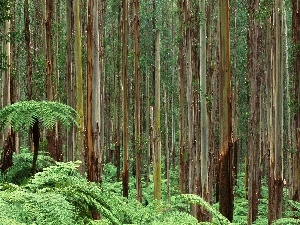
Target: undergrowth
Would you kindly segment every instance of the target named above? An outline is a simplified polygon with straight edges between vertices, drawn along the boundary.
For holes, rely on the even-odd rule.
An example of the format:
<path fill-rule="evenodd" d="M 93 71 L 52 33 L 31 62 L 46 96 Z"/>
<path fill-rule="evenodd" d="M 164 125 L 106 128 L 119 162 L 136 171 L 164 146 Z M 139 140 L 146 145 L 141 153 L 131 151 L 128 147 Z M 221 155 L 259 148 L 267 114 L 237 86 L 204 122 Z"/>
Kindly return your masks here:
<path fill-rule="evenodd" d="M 218 224 L 222 225 L 237 224 L 247 224 L 247 212 L 248 204 L 243 187 L 244 174 L 239 174 L 235 192 L 235 199 L 234 220 L 231 224 L 218 210 L 218 205 L 211 206 L 200 197 L 190 194 L 179 195 L 176 184 L 176 179 L 172 178 L 171 185 L 172 198 L 168 200 L 165 196 L 161 201 L 152 201 L 152 195 L 151 176 L 149 184 L 143 183 L 143 193 L 144 201 L 140 204 L 135 198 L 134 179 L 130 180 L 131 191 L 128 199 L 121 197 L 122 184 L 114 180 L 116 171 L 113 165 L 107 165 L 104 170 L 103 186 L 90 182 L 76 171 L 81 162 L 58 163 L 53 161 L 46 155 L 40 155 L 38 162 L 39 172 L 32 176 L 28 172 L 31 168 L 32 157 L 30 152 L 14 156 L 14 166 L 1 175 L 0 194 L 0 225 L 46 225 L 50 224 L 73 225 L 111 225 L 128 224 L 175 225 Z M 272 224 L 300 224 L 299 216 L 300 212 L 300 202 L 286 201 L 284 217 Z M 199 204 L 212 214 L 212 222 L 199 222 L 189 214 L 190 204 Z M 254 224 L 267 224 L 267 186 L 263 182 L 259 207 L 259 216 Z M 93 213 L 99 213 L 101 219 L 93 220 Z M 166 192 L 166 182 L 162 182 L 163 191 Z"/>

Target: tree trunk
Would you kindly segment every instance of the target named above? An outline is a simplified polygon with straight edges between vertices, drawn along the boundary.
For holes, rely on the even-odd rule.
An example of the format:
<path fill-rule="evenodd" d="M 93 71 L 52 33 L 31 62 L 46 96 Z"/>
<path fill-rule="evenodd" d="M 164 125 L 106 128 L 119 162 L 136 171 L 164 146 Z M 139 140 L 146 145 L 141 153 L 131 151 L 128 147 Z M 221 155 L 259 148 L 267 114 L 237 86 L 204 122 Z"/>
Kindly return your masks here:
<path fill-rule="evenodd" d="M 219 209 L 222 214 L 232 222 L 233 216 L 233 194 L 232 171 L 231 156 L 232 144 L 231 140 L 232 126 L 231 110 L 230 71 L 230 51 L 229 44 L 230 40 L 229 31 L 229 1 L 219 0 L 219 11 L 220 33 L 220 147 L 219 170 L 219 184 L 222 189 L 219 194 L 220 207 Z"/>
<path fill-rule="evenodd" d="M 128 117 L 129 109 L 129 94 L 128 90 L 129 86 L 128 69 L 128 32 L 129 28 L 128 13 L 128 0 L 122 0 L 123 6 L 123 11 L 122 18 L 123 22 L 122 45 L 122 74 L 123 96 L 123 126 L 122 124 L 123 130 L 123 166 L 122 179 L 123 193 L 123 197 L 128 197 L 129 189 L 129 132 L 128 128 L 129 124 L 129 115 Z"/>
<path fill-rule="evenodd" d="M 140 78 L 140 30 L 139 23 L 140 25 L 139 12 L 139 0 L 133 0 L 133 27 L 134 49 L 134 98 L 135 102 L 134 106 L 134 129 L 135 143 L 134 141 L 136 164 L 136 180 L 137 200 L 142 202 L 142 185 L 141 181 L 142 173 L 141 175 L 142 169 L 142 152 L 141 143 L 142 145 L 141 136 L 141 96 L 140 91 L 141 93 L 140 83 L 141 79 Z"/>
<path fill-rule="evenodd" d="M 12 63 L 11 58 L 11 41 L 10 37 L 11 27 L 11 23 L 10 19 L 5 21 L 4 30 L 4 38 L 8 39 L 4 42 L 3 46 L 4 50 L 4 54 L 6 57 L 4 64 L 4 67 L 7 69 L 2 72 L 2 94 L 1 96 L 2 100 L 2 104 L 1 106 L 2 108 L 11 104 L 11 78 L 12 76 L 11 71 L 12 73 L 11 67 Z M 3 171 L 7 169 L 8 167 L 12 165 L 12 155 L 14 150 L 13 147 L 13 143 L 14 141 L 11 127 L 10 126 L 2 130 L 2 137 L 0 141 L 3 149 L 1 161 L 1 170 Z M 10 11 L 8 11 L 9 15 Z"/>
<path fill-rule="evenodd" d="M 46 0 L 45 4 L 46 4 L 45 24 L 45 28 L 46 34 L 45 33 L 46 53 L 46 96 L 48 101 L 52 101 L 54 100 L 53 91 L 53 84 L 52 80 L 53 76 L 53 52 L 52 39 L 53 41 L 52 32 L 52 26 L 53 16 L 52 18 L 53 10 L 53 4 L 54 4 L 52 0 Z M 55 160 L 60 161 L 62 156 L 57 151 L 57 141 L 56 139 L 55 128 L 47 130 L 47 132 L 48 150 L 50 154 L 51 157 Z"/>
<path fill-rule="evenodd" d="M 274 220 L 282 217 L 283 191 L 283 42 L 282 35 L 283 37 L 282 28 L 282 2 L 279 0 L 275 0 L 274 9 L 274 37 L 276 37 L 274 43 L 274 57 L 272 67 L 273 65 L 273 85 L 272 83 L 273 91 L 273 99 L 274 117 L 272 117 L 274 126 L 274 135 L 272 140 L 273 142 L 273 147 L 270 148 L 269 181 L 269 216 L 268 221 L 270 225 Z"/>
<path fill-rule="evenodd" d="M 248 41 L 249 47 L 249 62 L 250 84 L 251 91 L 250 104 L 250 119 L 249 128 L 248 167 L 248 201 L 249 205 L 248 212 L 248 225 L 252 224 L 257 218 L 258 214 L 258 203 L 260 190 L 259 183 L 259 174 L 260 136 L 260 128 L 258 127 L 260 123 L 259 101 L 260 97 L 260 82 L 259 80 L 261 75 L 259 69 L 260 65 L 260 61 L 259 49 L 260 45 L 259 34 L 259 30 L 260 22 L 256 18 L 256 13 L 259 9 L 260 1 L 258 0 L 248 0 L 249 6 L 248 10 L 249 14 L 249 37 Z"/>
<path fill-rule="evenodd" d="M 25 36 L 26 52 L 27 64 L 27 94 L 28 100 L 31 100 L 32 98 L 32 64 L 30 46 L 30 26 L 29 9 L 29 5 L 28 0 L 25 0 L 24 3 L 24 18 Z"/>
<path fill-rule="evenodd" d="M 295 105 L 298 106 L 300 102 L 300 52 L 299 48 L 300 44 L 300 26 L 299 28 L 300 20 L 300 0 L 292 0 L 292 21 L 293 45 L 295 49 L 297 49 L 294 56 L 293 60 L 294 60 L 292 71 L 293 71 L 294 87 L 294 91 Z M 300 185 L 299 181 L 300 167 L 300 110 L 298 109 L 295 114 L 293 120 L 294 118 L 295 130 L 295 143 L 297 151 L 294 154 L 294 168 L 293 168 L 295 176 L 293 176 L 292 185 L 292 199 L 295 201 L 300 201 Z"/>
<path fill-rule="evenodd" d="M 186 69 L 185 58 L 185 42 L 184 37 L 179 41 L 178 54 L 178 73 L 179 81 L 178 79 L 179 88 L 178 92 L 179 98 L 179 152 L 179 187 L 181 193 L 187 193 L 188 190 L 187 185 L 187 179 L 188 165 L 187 167 L 188 162 L 187 141 L 186 139 L 187 135 L 187 116 L 186 110 L 187 106 L 186 99 L 186 72 L 185 67 Z M 179 15 L 179 34 L 183 37 L 185 32 L 184 26 L 183 7 L 183 2 L 178 0 L 178 8 L 180 12 Z"/>
<path fill-rule="evenodd" d="M 80 4 L 80 0 L 74 0 L 74 29 L 75 35 L 74 58 L 75 69 L 76 85 L 76 110 L 79 116 L 78 121 L 76 146 L 77 150 L 75 159 L 80 160 L 82 163 L 78 171 L 83 175 L 85 170 L 85 164 L 84 166 L 85 161 L 84 154 L 85 149 L 84 146 L 84 96 L 83 87 L 82 64 L 82 54 L 81 31 L 81 25 Z"/>
<path fill-rule="evenodd" d="M 206 54 L 206 20 L 201 23 L 199 39 L 200 47 L 200 62 L 199 60 L 200 67 L 199 71 L 200 77 L 200 114 L 201 112 L 200 119 L 201 147 L 200 146 L 201 151 L 200 159 L 201 165 L 201 170 L 200 174 L 201 180 L 201 194 L 202 198 L 208 202 L 210 202 L 209 194 L 212 190 L 209 189 L 209 157 L 208 159 L 209 153 L 209 136 L 210 130 L 208 122 L 207 94 L 207 82 L 206 78 L 207 74 L 206 59 L 207 61 Z M 199 216 L 200 221 L 209 221 L 210 217 L 207 211 L 202 207 L 200 211 L 200 218 Z M 206 0 L 199 0 L 199 4 L 200 10 L 206 16 Z"/>
<path fill-rule="evenodd" d="M 96 6 L 94 0 L 88 0 L 88 13 L 87 36 L 87 97 L 86 101 L 87 106 L 86 119 L 86 131 L 87 153 L 87 174 L 88 180 L 96 182 L 100 182 L 99 165 L 99 160 L 97 152 L 95 150 L 94 145 L 93 114 L 94 107 L 93 102 L 94 93 L 93 92 L 93 81 L 95 74 L 94 69 L 95 71 L 95 67 L 94 52 L 96 51 L 94 43 L 95 41 L 94 31 L 95 27 L 94 22 L 95 22 L 94 17 L 94 9 Z M 93 216 L 96 220 L 97 215 Z"/>
<path fill-rule="evenodd" d="M 153 163 L 153 167 L 154 173 L 153 171 L 154 192 L 154 199 L 159 200 L 161 200 L 161 131 L 160 126 L 161 128 L 160 117 L 160 32 L 161 31 L 157 30 L 156 38 L 155 71 L 155 97 L 154 118 L 154 142 Z"/>
<path fill-rule="evenodd" d="M 73 58 L 73 37 L 74 29 L 73 4 L 73 0 L 66 0 L 66 36 L 67 40 L 66 49 L 66 87 L 67 105 L 71 106 L 71 107 L 75 108 L 75 103 L 74 86 L 74 74 L 73 63 L 74 65 Z M 69 161 L 74 161 L 76 158 L 75 132 L 76 128 L 72 125 L 71 129 L 67 131 L 66 144 L 66 160 Z"/>

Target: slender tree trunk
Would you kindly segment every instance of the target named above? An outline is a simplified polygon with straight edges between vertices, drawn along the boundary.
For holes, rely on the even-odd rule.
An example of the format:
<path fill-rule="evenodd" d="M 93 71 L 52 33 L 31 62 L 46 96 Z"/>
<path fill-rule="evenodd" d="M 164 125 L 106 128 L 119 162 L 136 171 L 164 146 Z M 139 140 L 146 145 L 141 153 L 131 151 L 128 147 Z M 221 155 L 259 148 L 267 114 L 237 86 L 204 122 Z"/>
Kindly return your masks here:
<path fill-rule="evenodd" d="M 295 49 L 299 49 L 295 53 L 294 57 L 294 61 L 292 71 L 293 71 L 294 87 L 295 105 L 298 106 L 300 101 L 300 52 L 299 48 L 300 44 L 300 1 L 298 0 L 292 0 L 292 21 L 293 45 Z M 294 174 L 292 182 L 292 199 L 295 201 L 300 201 L 300 184 L 299 180 L 300 168 L 300 110 L 298 109 L 295 114 L 293 120 L 294 118 L 295 130 L 295 144 L 297 150 L 293 157 L 294 159 L 294 164 L 293 171 L 294 169 Z"/>
<path fill-rule="evenodd" d="M 283 42 L 282 35 L 283 37 L 282 28 L 282 2 L 279 0 L 275 0 L 274 9 L 274 37 L 276 37 L 274 44 L 274 53 L 273 74 L 273 100 L 274 114 L 273 121 L 274 127 L 273 148 L 270 148 L 269 189 L 269 216 L 268 221 L 270 225 L 274 219 L 282 218 L 283 191 L 283 74 Z"/>
<path fill-rule="evenodd" d="M 260 190 L 259 183 L 259 154 L 260 131 L 259 125 L 260 120 L 259 116 L 260 114 L 259 110 L 260 88 L 260 73 L 259 68 L 260 62 L 259 49 L 260 45 L 259 34 L 259 28 L 260 24 L 255 17 L 256 13 L 259 9 L 260 1 L 258 0 L 248 0 L 249 6 L 249 38 L 248 42 L 249 46 L 249 61 L 250 83 L 251 90 L 250 107 L 250 118 L 249 131 L 248 164 L 248 201 L 249 205 L 248 210 L 248 225 L 252 224 L 257 218 L 258 214 L 258 203 Z"/>
<path fill-rule="evenodd" d="M 25 0 L 24 3 L 24 18 L 25 36 L 26 51 L 27 65 L 27 94 L 28 100 L 31 100 L 32 98 L 32 66 L 31 53 L 30 46 L 31 42 L 30 35 L 30 25 L 29 8 L 29 4 L 28 0 Z"/>
<path fill-rule="evenodd" d="M 66 0 L 66 36 L 67 40 L 66 49 L 66 87 L 67 105 L 68 105 L 75 108 L 74 84 L 73 53 L 73 37 L 74 29 L 73 4 L 73 0 Z M 75 147 L 76 149 L 75 140 L 75 128 L 73 125 L 69 131 L 67 131 L 66 144 L 66 160 L 69 161 L 73 161 L 76 159 L 75 154 L 76 152 Z M 81 162 L 84 163 L 84 160 Z"/>
<path fill-rule="evenodd" d="M 179 185 L 181 193 L 187 193 L 188 190 L 187 185 L 187 162 L 188 164 L 187 141 L 186 139 L 187 135 L 187 116 L 186 110 L 187 106 L 186 99 L 186 72 L 185 67 L 186 69 L 185 56 L 185 42 L 184 38 L 185 31 L 184 26 L 183 7 L 183 3 L 182 0 L 178 1 L 179 15 L 179 34 L 181 38 L 179 43 L 178 56 L 178 72 L 179 82 L 178 80 L 179 86 L 179 126 Z"/>
<path fill-rule="evenodd" d="M 95 23 L 94 16 L 95 16 L 94 11 L 95 7 L 97 7 L 95 4 L 95 0 L 88 0 L 88 13 L 87 36 L 87 97 L 86 102 L 87 106 L 86 119 L 86 132 L 87 154 L 87 174 L 88 180 L 96 182 L 100 182 L 99 165 L 99 157 L 94 147 L 94 140 L 93 119 L 94 115 L 93 114 L 93 110 L 97 110 L 94 108 L 93 101 L 94 94 L 93 91 L 93 81 L 95 74 L 95 64 L 94 66 L 95 61 L 94 52 L 98 50 L 95 49 L 95 41 L 96 41 L 94 32 L 95 26 L 94 21 Z M 93 217 L 96 219 L 99 215 L 93 214 Z"/>
<path fill-rule="evenodd" d="M 165 120 L 164 124 L 165 126 L 165 165 L 165 174 L 167 189 L 167 196 L 168 202 L 169 204 L 171 200 L 170 185 L 170 155 L 169 136 L 169 128 L 168 130 L 169 124 L 168 119 L 169 107 L 167 95 L 167 89 L 165 85 L 164 86 L 164 102 Z"/>
<path fill-rule="evenodd" d="M 139 23 L 140 25 L 139 12 L 139 0 L 133 0 L 133 27 L 134 49 L 134 92 L 135 90 L 134 98 L 135 102 L 134 113 L 134 132 L 135 140 L 134 144 L 135 148 L 136 168 L 136 180 L 137 200 L 142 202 L 142 185 L 141 181 L 142 173 L 141 175 L 142 169 L 142 152 L 141 143 L 142 145 L 141 138 L 141 101 L 140 72 L 140 30 Z"/>
<path fill-rule="evenodd" d="M 186 58 L 185 63 L 186 63 L 184 68 L 186 71 L 186 80 L 187 78 L 186 87 L 186 97 L 185 95 L 187 106 L 187 156 L 188 154 L 187 160 L 188 170 L 186 171 L 188 175 L 187 177 L 188 187 L 188 193 L 193 193 L 194 181 L 193 176 L 194 178 L 194 170 L 195 166 L 193 158 L 194 154 L 194 148 L 193 144 L 194 142 L 194 133 L 193 106 L 194 108 L 193 101 L 193 92 L 192 83 L 193 79 L 192 68 L 192 44 L 191 29 L 192 23 L 191 21 L 190 2 L 189 0 L 184 1 L 183 8 L 183 14 L 185 23 L 188 24 L 185 29 L 185 33 L 184 40 L 186 44 L 185 55 Z"/>
<path fill-rule="evenodd" d="M 123 22 L 122 45 L 122 74 L 123 96 L 123 126 L 122 124 L 123 130 L 123 168 L 122 177 L 123 193 L 123 197 L 128 197 L 129 189 L 129 132 L 128 128 L 129 124 L 129 115 L 128 117 L 129 109 L 129 98 L 128 100 L 129 95 L 128 88 L 129 88 L 128 67 L 128 32 L 129 28 L 128 13 L 128 0 L 122 0 L 123 6 L 123 11 L 122 18 Z"/>
<path fill-rule="evenodd" d="M 121 104 L 121 79 L 122 81 L 121 74 L 121 57 L 120 55 L 117 61 L 117 82 L 114 84 L 118 85 L 116 87 L 117 92 L 116 95 L 116 112 L 117 116 L 114 118 L 116 118 L 115 137 L 115 164 L 117 168 L 117 179 L 119 182 L 121 175 L 121 159 L 120 161 L 121 154 L 120 149 L 121 143 L 120 139 L 121 139 L 120 135 L 121 121 L 120 117 Z M 117 53 L 121 52 L 121 31 L 122 26 L 121 21 L 121 3 L 118 8 L 118 33 L 117 38 L 118 42 L 117 49 Z"/>
<path fill-rule="evenodd" d="M 147 149 L 147 166 L 146 177 L 146 181 L 147 187 L 150 180 L 149 178 L 150 176 L 150 166 L 152 158 L 151 151 L 152 150 L 151 145 L 151 136 L 152 130 L 151 132 L 150 114 L 150 89 L 149 84 L 150 80 L 149 75 L 146 71 L 146 116 L 146 131 Z"/>
<path fill-rule="evenodd" d="M 220 143 L 219 174 L 219 178 L 220 186 L 223 190 L 219 192 L 220 207 L 219 209 L 221 213 L 231 221 L 232 221 L 233 217 L 233 194 L 232 171 L 231 157 L 232 143 L 231 138 L 232 128 L 231 107 L 230 74 L 230 55 L 229 40 L 230 42 L 229 33 L 229 0 L 219 0 L 219 10 L 220 32 Z"/>
<path fill-rule="evenodd" d="M 84 175 L 85 168 L 85 164 L 84 166 L 85 161 L 84 156 L 85 152 L 84 143 L 84 96 L 83 87 L 82 64 L 82 54 L 81 31 L 81 26 L 80 5 L 80 0 L 74 0 L 74 29 L 75 35 L 74 58 L 75 69 L 76 85 L 76 110 L 79 116 L 78 118 L 77 137 L 76 149 L 77 147 L 76 155 L 76 159 L 83 161 L 79 169 L 80 173 Z"/>
<path fill-rule="evenodd" d="M 53 76 L 53 44 L 52 46 L 53 38 L 52 32 L 53 12 L 53 6 L 54 2 L 51 0 L 46 0 L 45 23 L 45 28 L 46 34 L 45 32 L 46 54 L 46 96 L 48 101 L 52 101 L 54 100 L 53 89 L 53 80 L 52 82 Z M 56 139 L 55 128 L 47 130 L 47 132 L 48 150 L 52 158 L 58 161 L 60 161 L 62 157 L 57 150 L 57 141 Z"/>
<path fill-rule="evenodd" d="M 207 74 L 206 59 L 207 61 L 206 54 L 206 20 L 201 23 L 199 39 L 200 47 L 200 72 L 199 70 L 200 78 L 200 113 L 201 111 L 200 120 L 201 146 L 200 148 L 201 150 L 200 163 L 201 161 L 201 170 L 200 174 L 201 180 L 201 194 L 202 198 L 208 202 L 210 202 L 209 195 L 210 190 L 209 187 L 209 157 L 208 159 L 209 153 L 209 136 L 210 130 L 208 122 L 207 94 L 207 82 L 206 78 Z M 199 220 L 204 221 L 209 221 L 209 215 L 207 211 L 203 208 L 201 208 Z M 199 5 L 200 11 L 206 16 L 206 0 L 200 0 Z"/>
<path fill-rule="evenodd" d="M 160 126 L 161 128 L 160 117 L 160 31 L 157 31 L 156 38 L 156 44 L 155 65 L 155 97 L 154 118 L 154 144 L 153 163 L 153 167 L 154 173 L 153 171 L 154 192 L 154 199 L 159 200 L 161 200 L 161 131 Z"/>
<path fill-rule="evenodd" d="M 12 66 L 11 57 L 11 39 L 10 35 L 11 29 L 11 23 L 10 19 L 5 21 L 4 30 L 4 37 L 8 39 L 4 42 L 4 54 L 6 57 L 6 61 L 4 64 L 6 69 L 2 74 L 2 108 L 11 104 L 11 75 L 12 77 L 11 70 L 11 64 Z M 11 127 L 9 127 L 2 130 L 2 132 L 1 145 L 3 149 L 1 160 L 1 164 L 0 166 L 2 171 L 6 170 L 8 168 L 12 165 L 12 155 L 14 150 L 13 147 L 13 139 Z"/>

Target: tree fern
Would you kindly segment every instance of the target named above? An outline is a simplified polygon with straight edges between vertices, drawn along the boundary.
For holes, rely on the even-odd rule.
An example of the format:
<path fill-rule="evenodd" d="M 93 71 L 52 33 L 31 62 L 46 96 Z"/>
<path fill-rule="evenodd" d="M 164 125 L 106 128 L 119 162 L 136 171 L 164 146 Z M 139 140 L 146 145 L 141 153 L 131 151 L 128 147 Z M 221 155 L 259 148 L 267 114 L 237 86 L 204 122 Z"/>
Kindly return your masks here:
<path fill-rule="evenodd" d="M 0 110 L 0 127 L 2 128 L 7 125 L 13 126 L 13 129 L 16 130 L 28 129 L 34 125 L 36 118 L 45 128 L 49 129 L 53 128 L 56 123 L 59 122 L 68 129 L 71 125 L 73 123 L 77 125 L 77 112 L 71 107 L 62 103 L 57 102 L 45 101 L 37 101 L 31 100 L 29 101 L 21 101 L 7 106 Z"/>

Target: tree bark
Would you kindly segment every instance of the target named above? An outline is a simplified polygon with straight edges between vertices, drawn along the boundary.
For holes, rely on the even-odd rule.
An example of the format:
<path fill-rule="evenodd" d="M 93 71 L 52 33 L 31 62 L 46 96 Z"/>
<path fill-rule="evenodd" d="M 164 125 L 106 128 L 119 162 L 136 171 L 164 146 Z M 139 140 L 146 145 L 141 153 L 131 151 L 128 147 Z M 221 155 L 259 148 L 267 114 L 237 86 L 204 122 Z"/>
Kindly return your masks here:
<path fill-rule="evenodd" d="M 134 94 L 134 98 L 135 102 L 134 106 L 134 131 L 135 141 L 134 145 L 135 149 L 136 169 L 136 180 L 137 200 L 142 202 L 142 185 L 141 181 L 142 171 L 142 152 L 141 127 L 141 102 L 140 71 L 140 30 L 139 7 L 139 0 L 133 0 L 133 21 L 134 55 Z"/>
<path fill-rule="evenodd" d="M 86 124 L 86 131 L 87 153 L 87 176 L 89 181 L 99 182 L 100 180 L 98 155 L 94 148 L 94 140 L 93 119 L 93 110 L 95 106 L 93 106 L 93 85 L 94 69 L 95 65 L 94 56 L 95 47 L 94 42 L 95 42 L 94 31 L 95 27 L 94 26 L 94 14 L 95 0 L 88 0 L 88 13 L 87 36 L 87 96 L 86 103 L 87 101 Z"/>
<path fill-rule="evenodd" d="M 279 0 L 275 0 L 274 9 L 274 37 L 276 37 L 274 43 L 274 57 L 272 67 L 273 65 L 273 85 L 272 83 L 273 91 L 273 100 L 274 115 L 272 123 L 274 124 L 274 135 L 272 140 L 274 145 L 270 148 L 269 177 L 269 212 L 268 223 L 271 224 L 274 220 L 282 217 L 283 191 L 283 74 L 283 42 L 282 35 L 283 37 L 282 28 L 282 2 Z"/>
<path fill-rule="evenodd" d="M 70 107 L 75 107 L 75 97 L 74 90 L 75 84 L 74 80 L 73 57 L 73 41 L 74 25 L 73 0 L 66 0 L 66 36 L 67 40 L 66 49 L 66 84 L 65 82 L 66 87 L 67 105 L 72 106 Z M 76 129 L 73 125 L 70 130 L 67 131 L 66 144 L 66 160 L 69 161 L 74 161 L 76 158 L 75 131 Z"/>
<path fill-rule="evenodd" d="M 294 56 L 293 60 L 294 60 L 292 71 L 293 71 L 294 87 L 294 95 L 295 105 L 299 107 L 300 99 L 300 49 L 300 26 L 299 28 L 300 20 L 300 0 L 292 0 L 292 31 L 293 43 L 294 49 L 297 49 Z M 300 183 L 299 179 L 300 169 L 300 111 L 298 108 L 293 118 L 295 126 L 295 144 L 297 150 L 293 157 L 294 164 L 293 168 L 294 172 L 292 183 L 292 199 L 295 201 L 300 201 Z"/>
<path fill-rule="evenodd" d="M 82 163 L 79 169 L 80 174 L 84 174 L 85 169 L 85 165 L 84 152 L 85 151 L 84 144 L 84 96 L 83 87 L 82 64 L 82 52 L 81 31 L 81 27 L 80 0 L 74 0 L 74 28 L 75 35 L 74 58 L 75 69 L 76 85 L 76 110 L 79 116 L 78 121 L 76 146 L 77 150 L 75 159 L 80 160 Z"/>
<path fill-rule="evenodd" d="M 153 171 L 154 193 L 154 199 L 159 200 L 161 200 L 161 133 L 160 112 L 160 32 L 158 29 L 156 35 L 156 39 L 155 70 L 155 97 L 154 118 L 154 144 L 153 163 L 153 167 L 154 173 Z"/>
<path fill-rule="evenodd" d="M 232 130 L 231 105 L 231 98 L 230 71 L 230 51 L 229 44 L 230 40 L 229 31 L 229 0 L 219 0 L 219 12 L 220 34 L 220 147 L 219 170 L 219 185 L 223 189 L 219 194 L 220 207 L 219 209 L 222 214 L 231 222 L 233 218 L 233 193 L 232 170 L 231 158 L 232 150 L 232 136 L 231 138 Z"/>
<path fill-rule="evenodd" d="M 123 96 L 123 126 L 122 124 L 123 132 L 123 162 L 122 181 L 123 193 L 123 197 L 128 197 L 129 189 L 129 132 L 128 128 L 129 124 L 129 118 L 128 114 L 129 110 L 129 98 L 128 100 L 129 95 L 128 90 L 129 86 L 128 79 L 129 81 L 128 74 L 128 32 L 129 28 L 128 13 L 128 0 L 122 0 L 123 5 L 123 11 L 122 18 L 123 22 L 122 45 L 122 74 Z"/>
<path fill-rule="evenodd" d="M 260 95 L 259 96 L 260 90 L 260 61 L 260 50 L 259 27 L 260 25 L 256 18 L 256 13 L 259 9 L 260 1 L 258 0 L 249 0 L 248 2 L 249 6 L 248 10 L 249 18 L 249 35 L 248 39 L 249 49 L 249 67 L 251 95 L 250 100 L 250 113 L 249 134 L 248 161 L 248 225 L 252 224 L 257 218 L 258 214 L 258 205 L 260 189 L 259 184 L 259 175 L 260 135 L 260 128 L 258 127 L 260 123 L 260 109 L 259 105 Z"/>
<path fill-rule="evenodd" d="M 206 59 L 207 61 L 206 54 L 206 21 L 201 21 L 200 34 L 199 33 L 200 53 L 199 67 L 200 81 L 200 125 L 200 130 L 201 136 L 200 140 L 201 142 L 200 146 L 201 152 L 200 158 L 201 168 L 200 172 L 201 182 L 201 194 L 202 198 L 208 202 L 210 202 L 209 192 L 213 191 L 209 189 L 209 184 L 209 157 L 208 159 L 209 153 L 209 136 L 210 130 L 208 120 L 207 94 L 207 82 L 206 78 L 207 74 Z M 209 221 L 210 219 L 209 213 L 202 207 L 200 211 L 200 218 L 199 216 L 200 221 Z M 206 0 L 200 0 L 199 3 L 200 12 L 207 18 L 206 11 Z"/>

